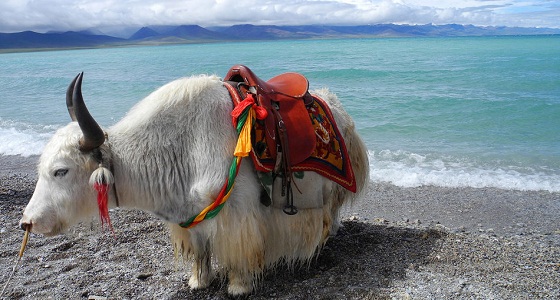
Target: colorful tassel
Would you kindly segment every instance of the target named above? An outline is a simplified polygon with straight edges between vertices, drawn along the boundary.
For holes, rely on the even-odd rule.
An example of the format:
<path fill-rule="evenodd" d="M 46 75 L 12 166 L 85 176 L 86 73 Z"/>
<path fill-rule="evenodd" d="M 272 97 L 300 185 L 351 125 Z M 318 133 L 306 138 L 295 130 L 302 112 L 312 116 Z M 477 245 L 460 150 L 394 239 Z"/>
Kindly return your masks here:
<path fill-rule="evenodd" d="M 246 108 L 250 106 L 253 108 L 256 119 L 263 120 L 267 117 L 268 113 L 265 108 L 256 104 L 253 94 L 248 94 L 246 98 L 242 101 L 238 103 L 231 113 L 232 117 L 232 122 L 236 128 L 238 125 L 238 120 L 242 114 L 246 111 Z"/>
<path fill-rule="evenodd" d="M 247 157 L 252 149 L 251 134 L 252 124 L 255 117 L 255 113 L 254 109 L 250 108 L 248 110 L 248 114 L 240 132 L 239 133 L 238 141 L 236 147 L 234 151 L 234 156 L 239 157 Z"/>
<path fill-rule="evenodd" d="M 100 164 L 98 169 L 93 172 L 90 178 L 90 183 L 97 192 L 97 201 L 99 212 L 100 219 L 102 228 L 104 228 L 105 224 L 114 232 L 111 222 L 108 209 L 108 196 L 110 188 L 114 181 L 112 173 L 108 169 L 104 167 Z"/>
<path fill-rule="evenodd" d="M 95 183 L 93 188 L 98 192 L 97 199 L 101 224 L 103 228 L 106 223 L 112 232 L 113 230 L 109 214 L 108 207 L 108 197 L 109 185 L 105 184 Z"/>
<path fill-rule="evenodd" d="M 251 137 L 252 124 L 255 119 L 264 120 L 268 114 L 265 108 L 257 105 L 252 94 L 248 94 L 246 98 L 237 105 L 232 112 L 232 121 L 239 134 L 238 142 L 234 151 L 234 156 L 239 157 L 247 157 L 252 148 Z"/>

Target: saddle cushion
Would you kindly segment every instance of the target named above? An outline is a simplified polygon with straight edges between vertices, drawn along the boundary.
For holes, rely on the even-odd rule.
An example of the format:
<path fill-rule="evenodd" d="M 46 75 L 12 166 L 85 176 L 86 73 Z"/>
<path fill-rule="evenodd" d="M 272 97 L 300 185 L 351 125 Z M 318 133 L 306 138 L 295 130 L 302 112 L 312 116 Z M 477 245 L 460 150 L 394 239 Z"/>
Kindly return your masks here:
<path fill-rule="evenodd" d="M 284 73 L 274 77 L 267 81 L 261 79 L 249 68 L 243 65 L 234 65 L 228 72 L 224 78 L 225 81 L 245 82 L 249 86 L 253 86 L 257 88 L 257 94 L 265 94 L 269 97 L 276 97 L 276 95 L 284 95 L 290 97 L 279 100 L 287 100 L 304 97 L 308 90 L 308 80 L 301 74 L 292 72 Z"/>
<path fill-rule="evenodd" d="M 281 97 L 284 99 L 279 99 L 276 101 L 288 100 L 292 100 L 295 98 L 303 98 L 308 91 L 308 81 L 302 74 L 290 72 L 281 74 L 272 78 L 267 81 L 268 89 L 275 93 L 291 96 L 292 97 Z"/>

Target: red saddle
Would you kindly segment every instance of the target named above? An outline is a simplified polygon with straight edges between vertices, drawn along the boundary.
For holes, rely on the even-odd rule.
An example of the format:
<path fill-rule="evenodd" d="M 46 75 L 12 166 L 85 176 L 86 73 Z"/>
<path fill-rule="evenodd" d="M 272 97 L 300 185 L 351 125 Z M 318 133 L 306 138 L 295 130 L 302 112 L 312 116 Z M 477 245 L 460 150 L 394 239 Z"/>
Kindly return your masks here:
<path fill-rule="evenodd" d="M 247 67 L 242 65 L 236 65 L 231 68 L 223 80 L 235 86 L 243 99 L 250 93 L 254 95 L 258 105 L 266 109 L 268 114 L 264 122 L 268 149 L 273 157 L 277 157 L 277 148 L 282 150 L 288 168 L 304 161 L 313 153 L 316 145 L 315 131 L 306 107 L 313 99 L 308 90 L 308 81 L 303 75 L 296 73 L 285 73 L 274 77 L 267 81 L 262 80 Z"/>

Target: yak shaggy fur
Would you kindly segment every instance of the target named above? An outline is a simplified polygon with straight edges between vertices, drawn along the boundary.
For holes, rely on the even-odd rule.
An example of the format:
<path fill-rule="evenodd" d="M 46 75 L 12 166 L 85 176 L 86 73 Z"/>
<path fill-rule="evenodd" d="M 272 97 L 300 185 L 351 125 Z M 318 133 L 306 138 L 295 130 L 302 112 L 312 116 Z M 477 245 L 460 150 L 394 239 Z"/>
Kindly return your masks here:
<path fill-rule="evenodd" d="M 336 96 L 325 89 L 313 92 L 328 103 L 346 144 L 357 182 L 357 193 L 353 193 L 313 172 L 305 172 L 315 183 L 299 188 L 307 198 L 320 197 L 322 208 L 302 209 L 294 216 L 287 215 L 280 209 L 260 204 L 260 185 L 250 158 L 243 160 L 230 197 L 218 215 L 188 230 L 177 225 L 198 213 L 215 200 L 228 174 L 237 138 L 237 134 L 231 123 L 232 102 L 223 82 L 216 76 L 201 75 L 177 80 L 166 84 L 140 102 L 119 122 L 106 130 L 108 138 L 99 149 L 103 154 L 104 166 L 111 166 L 120 207 L 149 211 L 169 223 L 174 252 L 193 263 L 189 286 L 194 289 L 208 287 L 214 275 L 211 264 L 216 263 L 229 280 L 228 291 L 232 296 L 250 293 L 265 270 L 275 267 L 278 263 L 297 264 L 309 262 L 339 226 L 339 210 L 343 204 L 359 197 L 367 182 L 369 166 L 366 148 L 355 130 L 353 121 L 343 108 Z M 96 215 L 95 193 L 88 184 L 88 179 L 97 166 L 90 154 L 78 151 L 76 146 L 80 137 L 79 127 L 73 122 L 58 132 L 45 149 L 39 165 L 40 178 L 33 196 L 23 215 L 38 233 L 56 234 L 87 216 Z M 54 178 L 52 172 L 62 166 L 75 173 L 64 183 L 64 178 Z M 81 211 L 70 204 L 79 193 Z M 117 205 L 113 188 L 109 198 L 110 207 Z M 49 185 L 57 179 L 57 186 Z"/>

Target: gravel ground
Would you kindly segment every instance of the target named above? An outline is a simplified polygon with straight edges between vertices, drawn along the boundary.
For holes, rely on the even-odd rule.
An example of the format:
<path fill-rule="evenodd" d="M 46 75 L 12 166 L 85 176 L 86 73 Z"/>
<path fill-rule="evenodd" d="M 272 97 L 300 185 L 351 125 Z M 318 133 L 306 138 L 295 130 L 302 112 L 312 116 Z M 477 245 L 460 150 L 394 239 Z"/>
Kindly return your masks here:
<path fill-rule="evenodd" d="M 492 189 L 426 187 L 402 188 L 386 184 L 371 184 L 366 198 L 343 211 L 343 227 L 308 266 L 292 269 L 281 267 L 266 273 L 249 299 L 560 299 L 560 193 L 526 192 Z M 111 212 L 115 234 L 100 231 L 97 221 L 79 225 L 63 236 L 48 238 L 32 234 L 24 256 L 1 298 L 9 299 L 227 299 L 225 279 L 218 277 L 206 290 L 192 291 L 187 286 L 190 268 L 174 258 L 165 224 L 149 214 L 135 211 L 115 210 Z M 17 227 L 22 212 L 33 191 L 35 182 L 34 165 L 37 158 L 0 157 L 0 288 L 3 288 L 16 261 L 23 234 Z"/>

